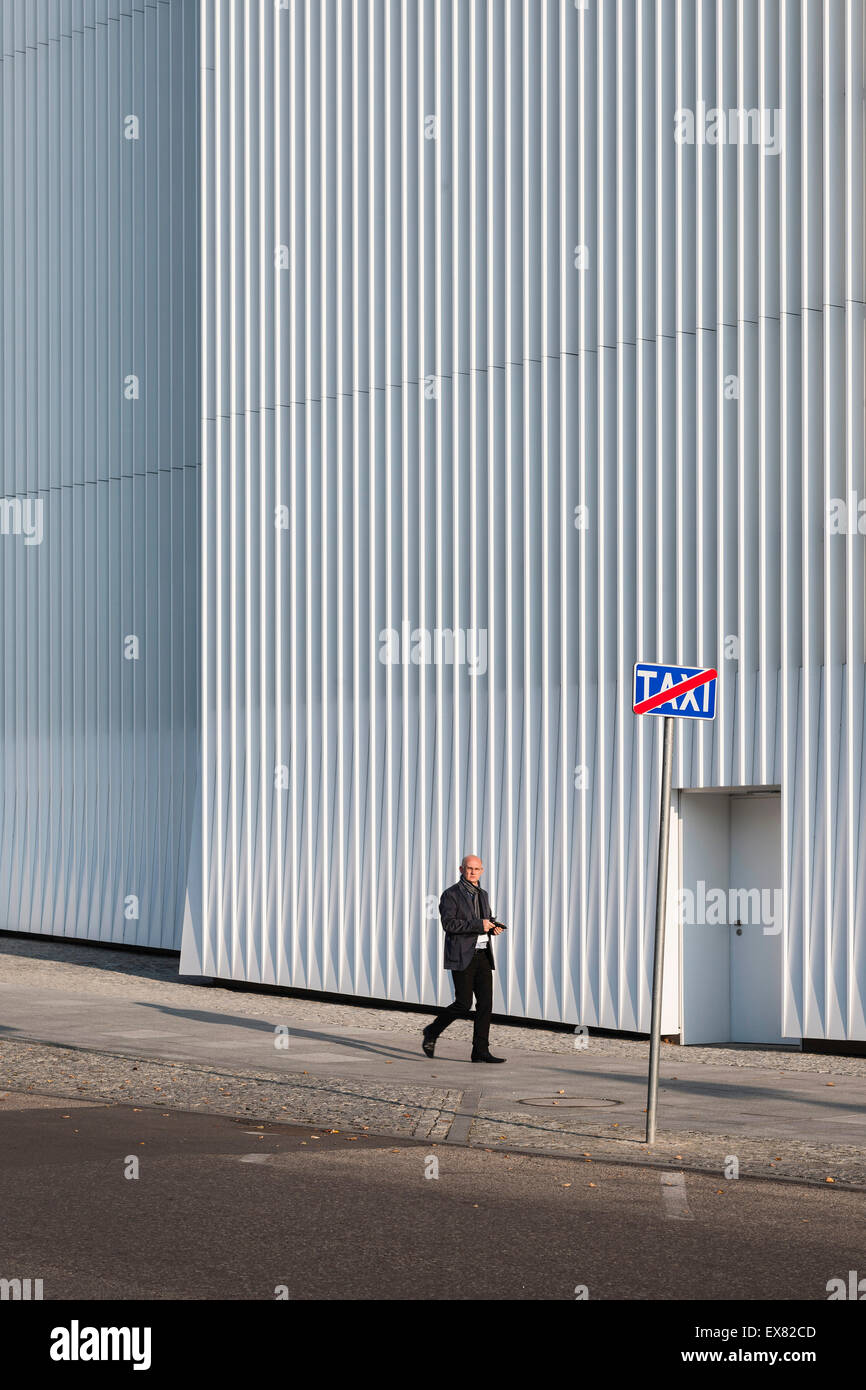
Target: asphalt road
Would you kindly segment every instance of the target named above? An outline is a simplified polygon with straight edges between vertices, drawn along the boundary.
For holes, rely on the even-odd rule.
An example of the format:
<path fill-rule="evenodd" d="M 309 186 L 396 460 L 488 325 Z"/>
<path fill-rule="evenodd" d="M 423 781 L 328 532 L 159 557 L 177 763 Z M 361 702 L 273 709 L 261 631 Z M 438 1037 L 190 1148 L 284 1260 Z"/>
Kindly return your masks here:
<path fill-rule="evenodd" d="M 866 1213 L 862 1193 L 756 1180 L 725 1181 L 715 1176 L 496 1152 L 298 1126 L 261 1126 L 227 1117 L 73 1102 L 27 1095 L 0 1112 L 0 1278 L 42 1278 L 45 1300 L 120 1299 L 272 1300 L 281 1285 L 291 1300 L 457 1299 L 574 1300 L 579 1285 L 594 1299 L 814 1300 L 826 1304 L 828 1280 L 865 1268 Z M 138 1160 L 138 1178 L 126 1178 L 132 1156 Z M 439 1177 L 425 1177 L 436 1158 Z"/>

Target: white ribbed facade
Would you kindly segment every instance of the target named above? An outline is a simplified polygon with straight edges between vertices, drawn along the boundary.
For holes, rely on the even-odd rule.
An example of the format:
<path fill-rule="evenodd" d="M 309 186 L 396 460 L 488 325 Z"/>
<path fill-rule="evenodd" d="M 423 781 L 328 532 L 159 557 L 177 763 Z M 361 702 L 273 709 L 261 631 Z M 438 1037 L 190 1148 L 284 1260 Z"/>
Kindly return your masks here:
<path fill-rule="evenodd" d="M 718 665 L 721 677 L 716 724 L 677 733 L 675 787 L 782 787 L 783 1034 L 866 1038 L 866 935 L 862 862 L 866 536 L 827 532 L 831 499 L 864 495 L 864 9 L 859 0 L 488 0 L 295 0 L 287 7 L 202 0 L 203 403 L 202 820 L 182 962 L 220 976 L 420 1002 L 449 998 L 434 902 L 466 849 L 483 855 L 495 910 L 512 928 L 498 963 L 496 1008 L 514 1014 L 640 1030 L 648 1029 L 661 728 L 631 714 L 632 663 L 638 658 Z M 442 629 L 477 635 L 478 667 L 427 659 Z M 678 1028 L 678 950 L 673 940 L 664 1028 Z M 721 108 L 730 144 L 709 143 L 707 108 Z M 683 107 L 696 114 L 696 143 L 677 140 Z M 757 127 L 727 123 L 739 107 L 767 113 Z"/>
<path fill-rule="evenodd" d="M 197 771 L 199 462 L 198 455 L 198 25 L 195 7 L 181 0 L 0 0 L 0 605 L 0 928 L 178 949 L 180 942 Z"/>
<path fill-rule="evenodd" d="M 780 839 L 781 932 L 738 958 L 778 989 L 779 1036 L 866 1039 L 864 676 L 866 672 L 866 107 L 866 7 L 857 0 L 290 0 L 0 0 L 0 209 L 2 220 L 0 928 L 177 947 L 185 892 L 182 969 L 227 978 L 421 1003 L 450 998 L 435 903 L 465 850 L 482 854 L 495 911 L 511 928 L 497 943 L 497 1011 L 642 1032 L 648 1028 L 662 729 L 631 711 L 633 662 L 658 659 L 719 668 L 719 718 L 677 730 L 671 888 L 760 875 Z M 734 937 L 679 924 L 669 917 L 664 1030 L 698 1042 L 702 1014 L 735 1012 Z M 7 533 L 26 500 L 44 502 L 42 544 Z M 759 788 L 771 812 L 727 793 Z M 124 138 L 128 115 L 140 116 L 140 140 Z"/>

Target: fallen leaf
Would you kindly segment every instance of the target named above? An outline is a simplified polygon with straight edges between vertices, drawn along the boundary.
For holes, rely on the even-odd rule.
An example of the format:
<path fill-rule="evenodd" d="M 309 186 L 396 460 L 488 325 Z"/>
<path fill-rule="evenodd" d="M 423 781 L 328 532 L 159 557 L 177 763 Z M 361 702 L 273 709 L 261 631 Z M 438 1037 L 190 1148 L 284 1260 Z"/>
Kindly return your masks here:
<path fill-rule="evenodd" d="M 597 1186 L 596 1185 L 594 1182 L 590 1182 L 588 1185 L 588 1186 L 593 1188 Z"/>
<path fill-rule="evenodd" d="M 828 1183 L 834 1183 L 835 1181 L 836 1180 L 832 1177 L 826 1177 L 825 1180 Z"/>

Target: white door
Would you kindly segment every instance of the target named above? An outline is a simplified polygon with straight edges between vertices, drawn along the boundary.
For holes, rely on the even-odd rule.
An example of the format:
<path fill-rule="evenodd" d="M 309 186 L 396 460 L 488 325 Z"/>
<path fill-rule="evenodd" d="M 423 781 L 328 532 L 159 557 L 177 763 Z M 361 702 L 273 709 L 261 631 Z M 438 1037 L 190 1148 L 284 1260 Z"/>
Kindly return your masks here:
<path fill-rule="evenodd" d="M 731 1042 L 779 1044 L 784 1041 L 782 1034 L 781 805 L 779 794 L 753 795 L 730 797 L 730 852 L 729 901 Z"/>

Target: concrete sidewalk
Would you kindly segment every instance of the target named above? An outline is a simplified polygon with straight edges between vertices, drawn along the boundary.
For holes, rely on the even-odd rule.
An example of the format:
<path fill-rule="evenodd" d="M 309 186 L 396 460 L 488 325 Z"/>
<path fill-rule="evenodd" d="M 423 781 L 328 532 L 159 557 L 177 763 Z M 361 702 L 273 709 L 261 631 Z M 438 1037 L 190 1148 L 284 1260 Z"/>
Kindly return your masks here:
<path fill-rule="evenodd" d="M 591 1036 L 584 1050 L 570 1033 L 494 1024 L 491 1049 L 509 1060 L 500 1068 L 470 1064 L 471 1023 L 456 1023 L 440 1040 L 432 1062 L 420 1051 L 420 1031 L 428 1017 L 391 1010 L 243 992 L 178 980 L 174 959 L 62 943 L 25 941 L 0 937 L 0 1087 L 245 1114 L 264 1120 L 289 1119 L 503 1149 L 553 1153 L 581 1160 L 658 1162 L 715 1171 L 721 1176 L 731 1155 L 741 1172 L 866 1186 L 866 1058 L 835 1058 L 783 1051 L 663 1047 L 658 1142 L 651 1151 L 643 1143 L 648 1044 Z"/>

